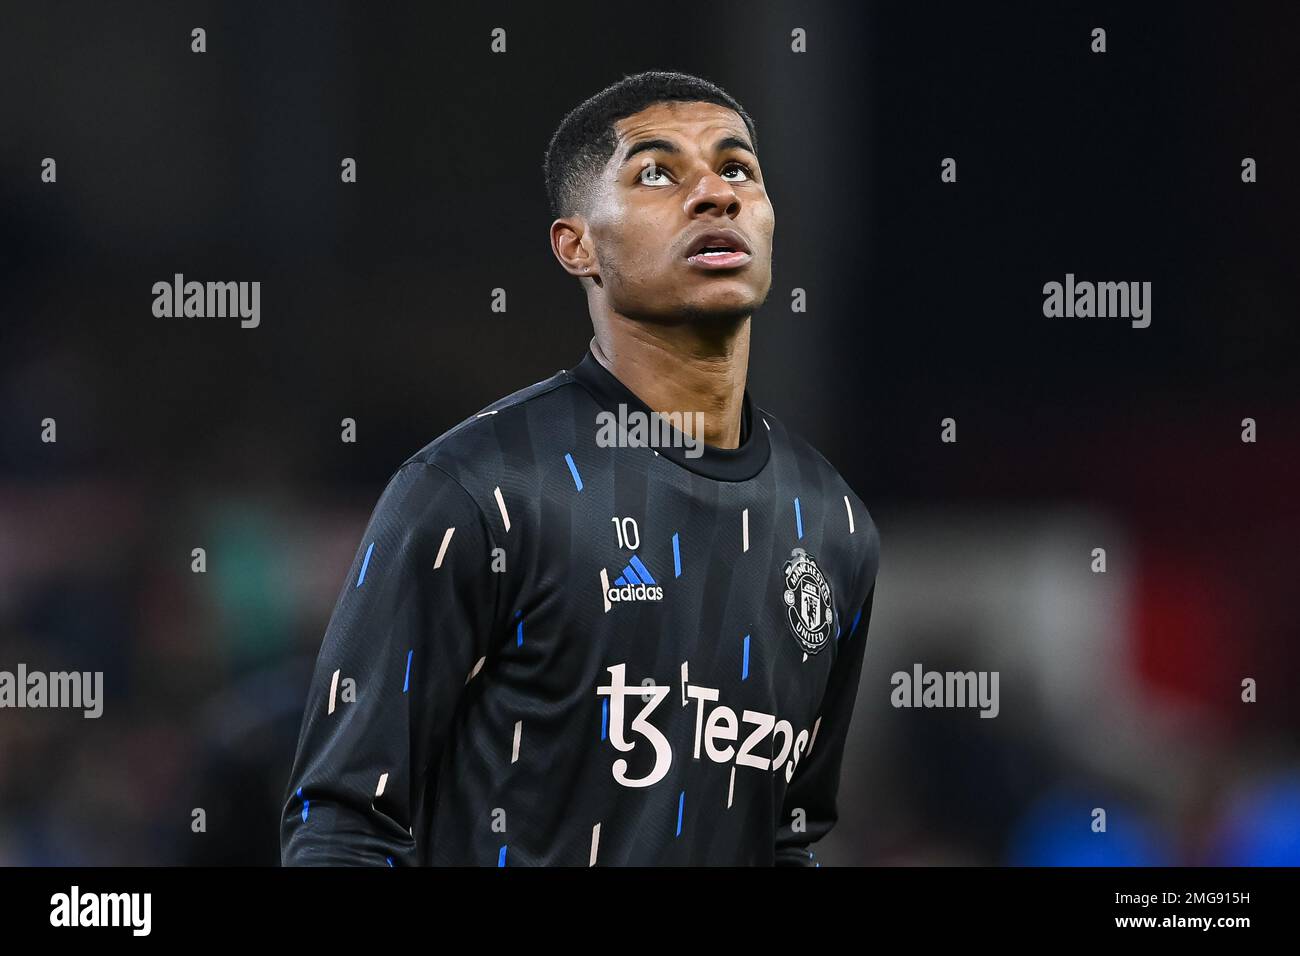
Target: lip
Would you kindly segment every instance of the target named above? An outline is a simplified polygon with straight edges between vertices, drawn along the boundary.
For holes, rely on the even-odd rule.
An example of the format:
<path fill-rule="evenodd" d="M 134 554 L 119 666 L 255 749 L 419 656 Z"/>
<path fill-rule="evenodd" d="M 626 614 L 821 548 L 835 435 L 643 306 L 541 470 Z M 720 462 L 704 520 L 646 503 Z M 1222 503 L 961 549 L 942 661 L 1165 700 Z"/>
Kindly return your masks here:
<path fill-rule="evenodd" d="M 707 270 L 730 269 L 745 265 L 752 260 L 752 252 L 747 242 L 737 231 L 729 229 L 703 231 L 693 239 L 686 252 L 686 261 L 693 266 Z M 722 245 L 730 247 L 735 251 L 729 253 L 702 255 L 700 251 L 711 245 Z"/>
<path fill-rule="evenodd" d="M 697 255 L 691 256 L 686 259 L 687 263 L 697 268 L 709 270 L 733 269 L 748 264 L 752 259 L 752 255 L 745 252 L 737 251 L 723 254 Z"/>

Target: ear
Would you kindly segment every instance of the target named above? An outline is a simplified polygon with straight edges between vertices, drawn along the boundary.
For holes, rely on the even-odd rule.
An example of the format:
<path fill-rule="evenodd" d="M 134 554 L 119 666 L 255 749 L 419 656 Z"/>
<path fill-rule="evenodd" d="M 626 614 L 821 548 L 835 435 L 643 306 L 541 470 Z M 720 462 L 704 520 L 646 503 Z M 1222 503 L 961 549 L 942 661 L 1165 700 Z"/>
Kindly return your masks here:
<path fill-rule="evenodd" d="M 582 216 L 576 215 L 555 220 L 550 227 L 550 242 L 553 253 L 564 269 L 572 275 L 579 278 L 592 278 L 599 284 L 599 266 L 590 238 L 586 221 Z"/>

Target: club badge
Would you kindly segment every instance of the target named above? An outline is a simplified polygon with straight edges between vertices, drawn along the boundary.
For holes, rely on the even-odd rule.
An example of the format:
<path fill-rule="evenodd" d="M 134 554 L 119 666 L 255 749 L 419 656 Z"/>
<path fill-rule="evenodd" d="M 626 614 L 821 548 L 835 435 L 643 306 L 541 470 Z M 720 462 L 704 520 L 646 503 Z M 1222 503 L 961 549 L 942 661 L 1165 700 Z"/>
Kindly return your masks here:
<path fill-rule="evenodd" d="M 824 647 L 832 627 L 833 602 L 829 583 L 813 557 L 801 548 L 794 548 L 790 558 L 784 565 L 785 592 L 784 597 L 789 624 L 801 647 L 809 654 L 815 654 Z"/>

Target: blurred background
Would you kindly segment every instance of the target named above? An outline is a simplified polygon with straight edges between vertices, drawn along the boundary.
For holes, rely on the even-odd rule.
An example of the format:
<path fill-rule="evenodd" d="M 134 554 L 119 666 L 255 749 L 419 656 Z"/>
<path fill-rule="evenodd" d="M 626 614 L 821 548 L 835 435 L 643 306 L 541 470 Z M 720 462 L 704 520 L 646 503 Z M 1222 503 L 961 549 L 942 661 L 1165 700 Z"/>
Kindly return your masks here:
<path fill-rule="evenodd" d="M 834 831 L 818 852 L 826 864 L 1300 864 L 1300 630 L 1296 606 L 1300 442 L 1297 133 L 1299 8 L 1101 3 L 964 5 L 719 3 L 696 7 L 492 4 L 460 12 L 426 3 L 7 3 L 0 32 L 0 669 L 103 670 L 106 701 L 98 721 L 67 711 L 0 710 L 0 864 L 278 864 L 277 827 L 313 659 L 369 514 L 390 473 L 413 451 L 492 400 L 577 363 L 591 334 L 584 297 L 551 257 L 540 165 L 549 136 L 568 108 L 622 76 L 648 68 L 690 71 L 721 84 L 751 112 L 777 223 L 772 294 L 753 325 L 751 393 L 823 452 L 869 505 L 883 537 L 878 591 Z M 180 272 L 192 279 L 262 281 L 261 327 L 243 330 L 236 319 L 155 319 L 151 286 Z M 1000 714 L 892 708 L 890 674 L 924 669 L 1000 671 Z M 1044 318 L 1042 285 L 1070 272 L 1083 280 L 1152 282 L 1152 321 Z M 341 158 L 357 159 L 358 183 L 339 183 Z M 192 548 L 207 548 L 207 573 L 190 572 Z M 958 182 L 939 181 L 942 158 L 957 159 Z M 1107 833 L 1091 833 L 1091 808 L 1107 809 Z M 1089 52 L 1093 27 L 1107 30 L 1107 53 Z M 958 443 L 939 442 L 944 417 L 957 420 Z M 207 30 L 207 53 L 190 53 L 192 28 Z M 40 182 L 43 158 L 57 159 L 57 184 Z M 206 809 L 207 834 L 190 832 L 192 808 Z M 1258 183 L 1240 182 L 1245 156 L 1258 161 Z M 357 443 L 340 442 L 342 418 L 357 420 Z M 42 419 L 56 419 L 58 443 L 41 442 Z M 1258 442 L 1240 441 L 1244 417 L 1257 420 Z M 506 29 L 507 53 L 490 52 L 494 27 Z M 808 53 L 790 52 L 793 29 L 806 30 Z M 495 287 L 507 289 L 508 312 L 490 311 Z M 806 290 L 808 311 L 790 311 L 792 289 Z M 1246 677 L 1258 681 L 1258 702 L 1241 702 Z"/>

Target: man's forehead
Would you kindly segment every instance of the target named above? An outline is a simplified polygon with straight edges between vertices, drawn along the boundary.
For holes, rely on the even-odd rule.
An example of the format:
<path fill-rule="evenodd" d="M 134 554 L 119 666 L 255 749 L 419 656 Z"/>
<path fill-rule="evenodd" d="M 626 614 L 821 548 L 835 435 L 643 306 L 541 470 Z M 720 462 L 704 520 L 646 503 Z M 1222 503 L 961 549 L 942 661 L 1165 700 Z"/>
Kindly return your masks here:
<path fill-rule="evenodd" d="M 706 102 L 689 102 L 670 101 L 653 104 L 636 113 L 616 121 L 613 127 L 620 146 L 652 135 L 659 136 L 674 133 L 690 138 L 712 130 L 726 131 L 748 140 L 748 133 L 744 123 L 736 112 L 722 105 Z"/>

